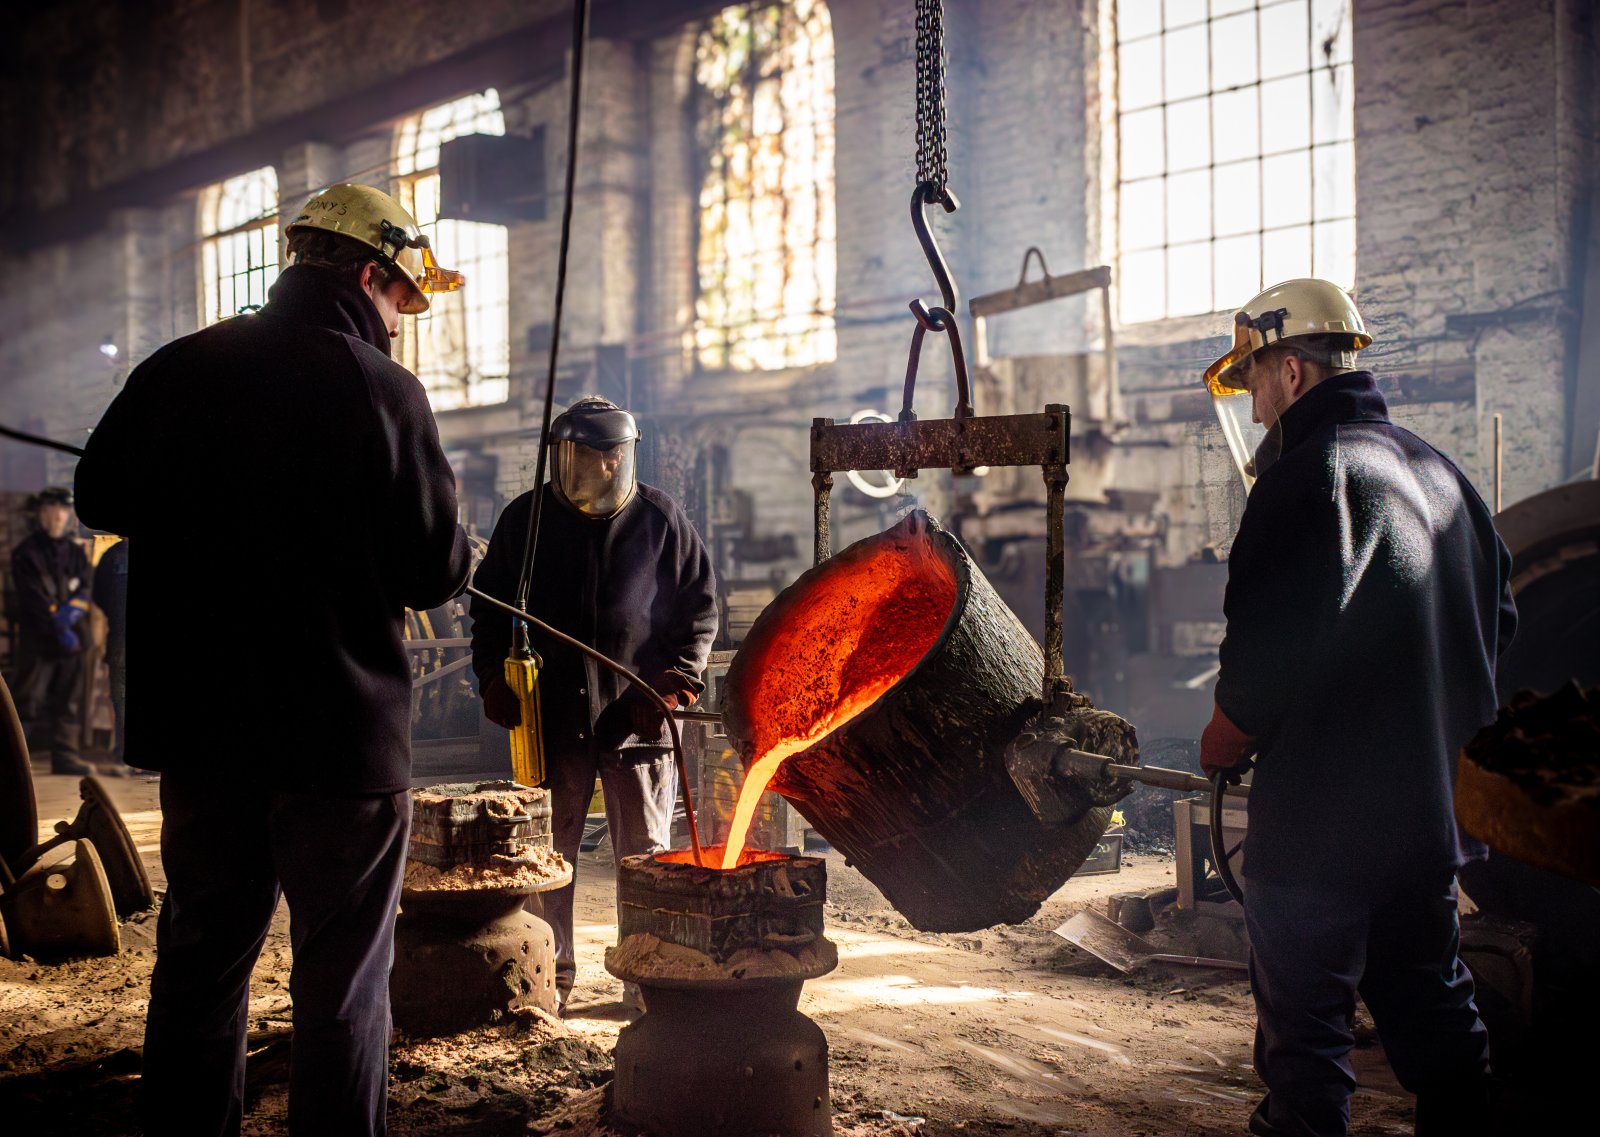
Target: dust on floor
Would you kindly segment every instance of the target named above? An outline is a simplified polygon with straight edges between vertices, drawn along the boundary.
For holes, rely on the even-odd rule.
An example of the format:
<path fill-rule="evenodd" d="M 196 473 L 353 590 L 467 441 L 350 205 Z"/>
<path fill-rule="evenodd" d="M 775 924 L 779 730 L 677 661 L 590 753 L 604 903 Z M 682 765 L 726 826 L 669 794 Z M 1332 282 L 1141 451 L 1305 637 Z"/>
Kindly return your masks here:
<path fill-rule="evenodd" d="M 1174 879 L 1170 858 L 1132 854 L 1120 874 L 1072 880 L 1027 923 L 953 936 L 913 930 L 860 875 L 830 854 L 827 932 L 839 947 L 839 970 L 806 984 L 800 1008 L 822 1027 L 830 1043 L 832 1103 L 839 1137 L 893 1137 L 900 1134 L 1026 1137 L 1238 1134 L 1261 1090 L 1251 1066 L 1253 1015 L 1247 984 L 1235 974 L 1155 968 L 1124 978 L 1050 932 L 1073 913 L 1119 892 L 1163 887 Z M 391 1058 L 390 1131 L 398 1137 L 558 1133 L 566 1137 L 613 1137 L 604 1117 L 611 1049 L 624 1018 L 620 984 L 602 969 L 603 952 L 615 939 L 615 899 L 609 849 L 578 859 L 579 980 L 565 1021 L 528 1013 L 505 1023 L 441 1040 L 396 1039 Z M 152 912 L 123 923 L 121 955 L 54 966 L 0 960 L 0 1114 L 29 1134 L 130 1136 L 155 925 Z M 252 980 L 247 1135 L 285 1135 L 287 1056 L 291 1024 L 287 914 L 281 907 Z M 1378 1048 L 1370 1043 L 1356 1054 L 1361 1087 L 1352 1108 L 1355 1134 L 1409 1133 L 1412 1102 L 1394 1084 Z M 132 778 L 110 784 L 112 794 L 160 890 L 156 783 Z M 76 780 L 38 775 L 41 829 L 76 811 Z"/>

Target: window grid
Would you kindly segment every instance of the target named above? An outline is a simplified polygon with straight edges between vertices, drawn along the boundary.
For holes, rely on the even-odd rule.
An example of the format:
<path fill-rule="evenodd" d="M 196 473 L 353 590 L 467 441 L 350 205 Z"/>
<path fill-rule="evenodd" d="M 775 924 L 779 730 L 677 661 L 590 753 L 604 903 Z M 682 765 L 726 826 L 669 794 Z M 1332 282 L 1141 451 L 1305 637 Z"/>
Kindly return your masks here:
<path fill-rule="evenodd" d="M 1352 287 L 1355 249 L 1351 16 L 1347 0 L 1125 0 L 1118 0 L 1118 65 L 1120 318 L 1125 324 L 1230 309 L 1267 285 L 1296 276 L 1318 275 Z"/>
<path fill-rule="evenodd" d="M 837 346 L 834 318 L 837 265 L 834 166 L 834 53 L 830 13 L 823 0 L 731 5 L 709 21 L 699 36 L 696 55 L 700 144 L 705 172 L 700 191 L 697 255 L 698 291 L 692 345 L 699 367 L 709 370 L 757 370 L 809 366 L 834 360 Z"/>
<path fill-rule="evenodd" d="M 277 178 L 275 168 L 268 166 L 220 182 L 203 190 L 200 196 L 202 327 L 266 304 L 267 293 L 279 274 Z"/>
<path fill-rule="evenodd" d="M 508 233 L 504 225 L 439 219 L 439 154 L 442 143 L 467 134 L 504 135 L 504 119 L 495 88 L 432 108 L 401 123 L 396 140 L 397 196 L 429 237 L 441 265 L 464 272 L 467 284 L 459 292 L 432 295 L 430 311 L 401 321 L 399 359 L 420 378 L 436 411 L 504 403 L 509 397 L 510 353 Z"/>

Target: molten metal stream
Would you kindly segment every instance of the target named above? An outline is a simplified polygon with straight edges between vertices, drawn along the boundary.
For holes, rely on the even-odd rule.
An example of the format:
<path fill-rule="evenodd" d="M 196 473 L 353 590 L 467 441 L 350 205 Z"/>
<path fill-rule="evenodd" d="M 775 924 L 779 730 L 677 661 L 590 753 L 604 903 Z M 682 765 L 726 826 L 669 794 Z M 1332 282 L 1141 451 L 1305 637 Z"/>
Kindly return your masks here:
<path fill-rule="evenodd" d="M 918 665 L 939 638 L 955 606 L 957 591 L 953 569 L 918 533 L 915 540 L 879 548 L 864 556 L 839 555 L 812 578 L 796 584 L 797 592 L 782 611 L 782 627 L 754 650 L 751 672 L 756 678 L 750 701 L 758 716 L 757 757 L 748 767 L 719 866 L 725 870 L 737 866 L 761 795 L 785 762 L 860 715 Z"/>
<path fill-rule="evenodd" d="M 804 750 L 868 708 L 881 695 L 897 682 L 901 674 L 881 676 L 869 687 L 853 696 L 848 703 L 839 705 L 804 737 L 785 739 L 755 761 L 747 770 L 735 808 L 719 868 L 726 870 L 736 867 L 762 794 L 781 765 L 789 757 Z"/>

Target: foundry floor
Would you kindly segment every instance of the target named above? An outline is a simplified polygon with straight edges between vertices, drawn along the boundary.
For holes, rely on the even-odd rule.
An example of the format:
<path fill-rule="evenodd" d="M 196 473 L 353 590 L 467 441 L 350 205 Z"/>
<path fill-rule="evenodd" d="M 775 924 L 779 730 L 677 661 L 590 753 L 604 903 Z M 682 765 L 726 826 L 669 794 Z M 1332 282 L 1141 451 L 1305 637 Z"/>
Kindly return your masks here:
<path fill-rule="evenodd" d="M 856 1137 L 902 1134 L 1104 1135 L 1237 1134 L 1261 1090 L 1249 1060 L 1254 1019 L 1247 984 L 1239 974 L 1165 969 L 1124 978 L 1050 934 L 1066 917 L 1115 893 L 1171 884 L 1171 858 L 1131 855 L 1119 874 L 1071 880 L 1026 924 L 961 935 L 918 934 L 838 855 L 829 855 L 828 935 L 840 946 L 840 969 L 807 985 L 801 1006 L 827 1033 L 831 1050 L 832 1095 L 838 1133 Z M 565 1110 L 564 1134 L 612 1132 L 582 1117 L 601 1113 L 609 1048 L 624 1018 L 619 984 L 602 969 L 603 951 L 616 935 L 609 847 L 581 856 L 578 872 L 579 979 L 566 1022 L 537 1021 L 426 1044 L 397 1040 L 391 1093 L 391 1134 L 540 1133 L 550 1112 Z M 154 919 L 146 916 L 124 924 L 121 956 L 51 967 L 0 960 L 0 1111 L 9 1088 L 53 1120 L 49 1133 L 125 1135 L 153 948 Z M 280 1043 L 289 1028 L 287 916 L 281 907 L 252 984 L 251 1019 L 258 1049 L 252 1053 L 249 1134 L 285 1134 Z M 1360 1086 L 1353 1107 L 1355 1134 L 1409 1133 L 1411 1109 L 1367 1030 L 1356 1054 Z M 161 884 L 157 782 L 134 777 L 107 782 L 159 891 Z M 76 779 L 37 774 L 42 831 L 77 810 Z"/>

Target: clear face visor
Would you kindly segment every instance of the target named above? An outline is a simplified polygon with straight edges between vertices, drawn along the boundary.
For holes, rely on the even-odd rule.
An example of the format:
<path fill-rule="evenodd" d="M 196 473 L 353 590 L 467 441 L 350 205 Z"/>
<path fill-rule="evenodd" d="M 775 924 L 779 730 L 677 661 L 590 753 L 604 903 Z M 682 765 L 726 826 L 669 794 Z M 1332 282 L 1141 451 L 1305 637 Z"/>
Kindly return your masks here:
<path fill-rule="evenodd" d="M 1256 466 L 1257 451 L 1267 436 L 1267 428 L 1262 424 L 1252 421 L 1252 396 L 1247 392 L 1240 391 L 1224 394 L 1213 394 L 1212 404 L 1234 463 L 1243 481 L 1247 494 L 1252 487 L 1259 473 Z"/>
<path fill-rule="evenodd" d="M 568 504 L 587 516 L 603 519 L 614 515 L 630 500 L 635 488 L 635 441 L 629 440 L 605 449 L 598 449 L 570 439 L 555 442 L 553 476 L 556 490 Z"/>

